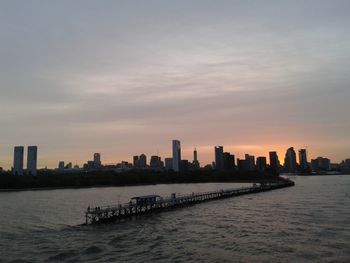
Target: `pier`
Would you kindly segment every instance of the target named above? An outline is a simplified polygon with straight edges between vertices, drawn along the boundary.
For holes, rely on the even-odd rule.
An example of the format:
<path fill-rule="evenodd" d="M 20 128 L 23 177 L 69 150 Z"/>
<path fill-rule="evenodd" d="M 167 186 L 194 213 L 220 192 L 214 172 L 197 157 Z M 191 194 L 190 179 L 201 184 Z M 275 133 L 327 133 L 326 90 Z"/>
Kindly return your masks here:
<path fill-rule="evenodd" d="M 282 179 L 284 180 L 277 183 L 269 183 L 257 185 L 255 183 L 253 186 L 235 189 L 229 189 L 216 191 L 188 194 L 190 195 L 177 196 L 173 193 L 170 197 L 164 198 L 157 195 L 153 195 L 133 197 L 129 203 L 109 206 L 104 206 L 92 208 L 89 207 L 85 213 L 86 224 L 95 224 L 116 221 L 118 220 L 149 213 L 187 206 L 207 201 L 228 198 L 238 196 L 263 192 L 294 186 L 294 182 L 287 179 Z"/>

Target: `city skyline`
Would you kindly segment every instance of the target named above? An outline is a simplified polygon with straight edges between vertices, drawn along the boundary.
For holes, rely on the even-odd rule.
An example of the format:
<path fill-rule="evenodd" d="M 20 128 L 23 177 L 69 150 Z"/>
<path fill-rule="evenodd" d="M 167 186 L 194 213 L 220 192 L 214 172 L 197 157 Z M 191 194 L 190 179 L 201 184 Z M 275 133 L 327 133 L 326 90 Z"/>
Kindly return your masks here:
<path fill-rule="evenodd" d="M 0 259 L 11 262 L 201 262 L 348 262 L 350 257 L 349 199 L 350 173 L 350 14 L 350 0 L 141 0 L 137 1 L 123 0 L 0 0 L 0 212 Z"/>
<path fill-rule="evenodd" d="M 93 152 L 101 152 L 107 162 L 130 160 L 135 153 L 144 152 L 149 157 L 156 154 L 171 157 L 167 143 L 174 137 L 181 139 L 183 159 L 192 159 L 192 149 L 197 148 L 201 165 L 212 162 L 212 145 L 225 145 L 225 149 L 242 158 L 247 153 L 257 156 L 267 156 L 269 151 L 276 150 L 282 161 L 287 147 L 293 146 L 298 149 L 308 146 L 309 157 L 326 156 L 336 163 L 349 156 L 350 106 L 348 99 L 350 95 L 348 69 L 350 65 L 350 32 L 349 1 L 310 1 L 306 3 L 267 1 L 162 1 L 132 2 L 114 1 L 92 2 L 63 0 L 52 3 L 34 0 L 24 3 L 14 0 L 1 3 L 0 14 L 0 77 L 1 81 L 0 90 L 0 166 L 7 169 L 12 165 L 13 145 L 37 145 L 41 148 L 37 167 L 55 167 L 59 159 L 81 164 L 90 159 Z"/>
<path fill-rule="evenodd" d="M 230 169 L 231 165 L 236 166 L 246 166 L 250 169 L 260 169 L 257 167 L 268 164 L 271 169 L 277 171 L 279 166 L 284 167 L 287 172 L 307 171 L 309 167 L 314 161 L 322 162 L 320 159 L 328 160 L 329 164 L 338 164 L 349 159 L 345 158 L 338 162 L 328 159 L 329 155 L 324 155 L 310 156 L 307 148 L 303 147 L 296 150 L 293 146 L 286 149 L 284 154 L 279 154 L 277 151 L 271 150 L 266 154 L 258 155 L 247 153 L 238 156 L 235 152 L 229 152 L 225 146 L 221 145 L 212 146 L 212 160 L 206 163 L 202 163 L 198 155 L 197 147 L 192 148 L 192 159 L 184 157 L 181 147 L 181 141 L 172 139 L 171 144 L 170 154 L 166 155 L 162 155 L 158 153 L 149 155 L 144 153 L 138 155 L 134 155 L 122 160 L 118 160 L 110 161 L 102 160 L 101 153 L 93 153 L 93 160 L 86 159 L 80 163 L 74 161 L 74 167 L 80 168 L 86 167 L 88 169 L 98 169 L 105 165 L 114 165 L 126 162 L 127 164 L 131 164 L 134 168 L 142 168 L 151 167 L 156 168 L 161 164 L 158 168 L 167 166 L 167 159 L 172 170 L 181 171 L 181 161 L 186 161 L 197 168 L 209 165 L 218 170 Z M 28 146 L 28 150 L 26 156 L 24 154 L 24 146 L 14 146 L 12 164 L 9 168 L 0 166 L 3 169 L 8 170 L 13 169 L 13 174 L 23 175 L 24 173 L 28 175 L 36 175 L 36 170 L 44 168 L 53 169 L 63 169 L 66 164 L 73 169 L 73 164 L 72 160 L 65 160 L 61 159 L 57 161 L 58 165 L 54 165 L 50 167 L 47 165 L 42 166 L 38 165 L 38 146 Z M 28 158 L 26 168 L 24 165 L 24 157 Z M 159 164 L 154 165 L 155 161 Z M 241 162 L 249 162 L 244 164 Z M 199 166 L 200 163 L 204 165 Z"/>

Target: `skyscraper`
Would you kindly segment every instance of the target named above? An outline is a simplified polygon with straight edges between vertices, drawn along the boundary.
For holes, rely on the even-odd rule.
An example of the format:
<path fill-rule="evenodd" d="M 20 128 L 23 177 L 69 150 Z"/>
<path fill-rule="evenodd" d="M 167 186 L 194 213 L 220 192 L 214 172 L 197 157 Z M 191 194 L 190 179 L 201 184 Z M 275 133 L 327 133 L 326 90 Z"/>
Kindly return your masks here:
<path fill-rule="evenodd" d="M 293 147 L 289 147 L 291 148 L 287 149 L 285 157 L 284 168 L 286 172 L 292 173 L 297 171 L 297 168 L 296 155 L 295 151 Z"/>
<path fill-rule="evenodd" d="M 255 163 L 255 157 L 251 155 L 247 154 L 245 154 L 245 158 L 248 171 L 252 171 L 256 170 Z"/>
<path fill-rule="evenodd" d="M 180 171 L 181 153 L 181 148 L 180 141 L 178 140 L 173 140 L 172 143 L 172 150 L 173 156 L 172 154 L 173 164 L 173 170 L 177 172 Z"/>
<path fill-rule="evenodd" d="M 269 152 L 270 166 L 270 168 L 273 173 L 277 173 L 279 171 L 280 163 L 278 157 L 277 152 L 273 151 L 271 152 Z"/>
<path fill-rule="evenodd" d="M 304 171 L 308 169 L 307 154 L 306 149 L 300 149 L 299 152 L 299 160 L 300 168 L 303 172 Z"/>
<path fill-rule="evenodd" d="M 161 158 L 158 156 L 151 156 L 150 163 L 150 167 L 154 169 L 161 168 Z"/>
<path fill-rule="evenodd" d="M 322 157 L 318 157 L 318 158 L 311 160 L 311 166 L 314 171 L 329 171 L 331 168 L 331 163 L 330 159 Z"/>
<path fill-rule="evenodd" d="M 240 172 L 244 172 L 249 171 L 249 168 L 248 161 L 244 159 L 241 159 L 237 158 L 237 167 Z"/>
<path fill-rule="evenodd" d="M 64 170 L 65 166 L 65 162 L 63 161 L 59 161 L 58 168 L 60 170 Z"/>
<path fill-rule="evenodd" d="M 266 157 L 257 157 L 256 162 L 256 166 L 258 171 L 260 172 L 264 172 L 266 168 Z"/>
<path fill-rule="evenodd" d="M 28 146 L 27 159 L 27 171 L 28 175 L 33 175 L 34 177 L 37 173 L 37 146 Z"/>
<path fill-rule="evenodd" d="M 137 156 L 133 156 L 133 167 L 135 168 L 139 168 L 139 156 L 135 155 Z"/>
<path fill-rule="evenodd" d="M 165 158 L 165 169 L 168 170 L 172 170 L 173 168 L 172 169 L 173 162 L 172 158 Z"/>
<path fill-rule="evenodd" d="M 142 168 L 146 168 L 147 166 L 147 158 L 145 154 L 141 154 L 139 158 L 139 167 Z"/>
<path fill-rule="evenodd" d="M 223 155 L 223 160 L 224 170 L 233 170 L 235 167 L 235 158 L 233 154 L 232 156 L 232 154 L 228 152 L 224 152 Z"/>
<path fill-rule="evenodd" d="M 215 146 L 214 151 L 215 149 L 215 169 L 218 170 L 224 170 L 224 161 L 223 150 L 223 146 Z"/>
<path fill-rule="evenodd" d="M 22 146 L 18 146 L 14 147 L 14 157 L 13 170 L 13 174 L 16 175 L 23 175 L 23 165 L 24 147 Z"/>
<path fill-rule="evenodd" d="M 193 152 L 193 160 L 192 164 L 194 169 L 199 169 L 200 167 L 200 165 L 198 159 L 196 147 Z"/>
<path fill-rule="evenodd" d="M 193 159 L 194 161 L 198 161 L 197 156 L 197 152 L 196 147 L 193 152 Z"/>
<path fill-rule="evenodd" d="M 94 153 L 94 158 L 93 160 L 94 168 L 97 169 L 101 168 L 101 157 L 100 153 Z"/>

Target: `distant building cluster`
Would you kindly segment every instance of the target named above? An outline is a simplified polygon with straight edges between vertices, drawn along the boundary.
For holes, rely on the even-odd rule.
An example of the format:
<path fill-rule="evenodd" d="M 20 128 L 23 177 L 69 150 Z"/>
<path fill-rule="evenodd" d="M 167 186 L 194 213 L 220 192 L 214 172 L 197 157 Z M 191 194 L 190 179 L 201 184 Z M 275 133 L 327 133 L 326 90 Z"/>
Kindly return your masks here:
<path fill-rule="evenodd" d="M 269 160 L 264 156 L 260 156 L 256 157 L 249 154 L 245 154 L 244 159 L 236 158 L 234 154 L 224 151 L 224 146 L 214 146 L 214 161 L 211 165 L 207 165 L 201 168 L 196 147 L 193 152 L 193 160 L 191 161 L 181 158 L 181 142 L 178 140 L 172 140 L 172 156 L 163 159 L 159 156 L 155 155 L 151 156 L 148 163 L 146 154 L 134 155 L 132 164 L 126 161 L 113 165 L 101 165 L 101 155 L 95 152 L 93 161 L 89 161 L 83 166 L 83 170 L 88 171 L 92 171 L 102 169 L 125 170 L 135 169 L 140 170 L 174 171 L 176 172 L 189 171 L 193 171 L 201 169 L 207 169 L 221 171 L 261 172 L 260 173 L 270 172 L 270 174 L 285 173 L 297 173 L 326 172 L 332 170 L 332 165 L 329 159 L 321 157 L 315 159 L 308 162 L 307 149 L 300 149 L 297 155 L 293 147 L 287 148 L 284 159 L 284 165 L 281 166 L 277 151 L 269 151 Z M 350 158 L 342 162 L 343 167 L 349 167 L 350 172 Z"/>
<path fill-rule="evenodd" d="M 195 147 L 193 151 L 193 160 L 191 161 L 181 158 L 181 142 L 178 140 L 172 140 L 172 156 L 163 159 L 159 156 L 155 155 L 151 156 L 148 163 L 146 154 L 134 155 L 132 163 L 125 161 L 115 164 L 102 164 L 100 153 L 93 153 L 93 159 L 88 161 L 80 168 L 77 164 L 73 166 L 72 162 L 59 161 L 56 171 L 60 173 L 73 173 L 81 171 L 91 172 L 90 171 L 108 170 L 121 171 L 134 169 L 139 170 L 173 171 L 177 172 L 188 171 L 195 171 L 200 169 L 224 171 L 258 172 L 263 173 L 267 172 L 271 174 L 284 173 L 295 173 L 342 172 L 350 173 L 350 159 L 347 159 L 338 164 L 331 163 L 330 159 L 322 157 L 318 157 L 308 162 L 307 150 L 304 148 L 299 150 L 297 154 L 293 147 L 287 148 L 284 158 L 284 164 L 281 165 L 276 151 L 269 151 L 269 164 L 265 156 L 258 156 L 256 159 L 254 155 L 245 154 L 244 159 L 238 158 L 236 159 L 234 154 L 224 151 L 224 146 L 214 146 L 214 161 L 211 165 L 201 166 L 198 160 L 198 153 Z M 15 175 L 37 175 L 37 164 L 38 146 L 28 146 L 27 153 L 27 165 L 25 170 L 23 166 L 24 160 L 24 146 L 14 146 L 14 158 L 12 172 Z M 0 166 L 0 172 L 4 171 Z"/>

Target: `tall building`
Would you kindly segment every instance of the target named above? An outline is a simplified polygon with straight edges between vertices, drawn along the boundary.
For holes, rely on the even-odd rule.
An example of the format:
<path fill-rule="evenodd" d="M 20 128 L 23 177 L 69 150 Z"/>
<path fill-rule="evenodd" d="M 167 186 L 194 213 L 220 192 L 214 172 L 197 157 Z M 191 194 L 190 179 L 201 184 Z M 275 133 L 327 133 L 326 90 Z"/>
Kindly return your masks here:
<path fill-rule="evenodd" d="M 300 149 L 299 152 L 299 160 L 300 168 L 303 172 L 304 171 L 308 169 L 307 154 L 306 149 Z"/>
<path fill-rule="evenodd" d="M 165 169 L 168 170 L 172 170 L 173 168 L 172 169 L 173 162 L 172 158 L 165 158 L 164 162 L 165 160 Z"/>
<path fill-rule="evenodd" d="M 240 172 L 244 172 L 249 171 L 249 168 L 248 161 L 244 159 L 241 159 L 237 158 L 237 167 Z"/>
<path fill-rule="evenodd" d="M 196 148 L 194 148 L 193 155 L 193 159 L 194 161 L 198 161 L 198 157 Z"/>
<path fill-rule="evenodd" d="M 224 161 L 223 150 L 223 146 L 215 146 L 215 169 L 218 170 L 224 170 Z"/>
<path fill-rule="evenodd" d="M 150 163 L 150 167 L 154 169 L 156 169 L 161 168 L 161 164 L 162 162 L 160 157 L 158 156 L 151 156 Z"/>
<path fill-rule="evenodd" d="M 173 163 L 173 170 L 177 172 L 180 171 L 181 157 L 181 148 L 180 141 L 178 140 L 173 140 L 172 143 L 172 149 L 173 157 L 172 155 Z"/>
<path fill-rule="evenodd" d="M 139 156 L 135 155 L 137 156 L 133 156 L 133 167 L 135 168 L 139 168 Z"/>
<path fill-rule="evenodd" d="M 65 168 L 65 162 L 63 161 L 59 161 L 58 168 L 60 170 L 64 170 Z"/>
<path fill-rule="evenodd" d="M 101 157 L 100 153 L 94 153 L 94 157 L 93 161 L 94 165 L 94 168 L 97 169 L 101 168 Z"/>
<path fill-rule="evenodd" d="M 180 165 L 180 169 L 181 171 L 185 171 L 185 172 L 189 170 L 190 168 L 190 162 L 187 160 L 181 160 Z"/>
<path fill-rule="evenodd" d="M 256 162 L 256 167 L 259 172 L 264 172 L 266 169 L 266 157 L 257 157 Z"/>
<path fill-rule="evenodd" d="M 233 170 L 235 167 L 235 159 L 234 155 L 233 155 L 228 152 L 224 152 L 223 155 L 223 162 L 224 170 Z"/>
<path fill-rule="evenodd" d="M 329 171 L 331 168 L 331 163 L 330 159 L 322 157 L 318 157 L 317 159 L 311 160 L 311 165 L 313 170 L 316 171 Z"/>
<path fill-rule="evenodd" d="M 290 147 L 286 152 L 284 166 L 285 171 L 291 173 L 297 172 L 297 168 L 296 155 L 295 151 L 293 147 Z"/>
<path fill-rule="evenodd" d="M 270 166 L 270 168 L 273 173 L 277 173 L 279 172 L 280 162 L 278 158 L 277 152 L 273 151 L 271 152 L 269 152 Z"/>
<path fill-rule="evenodd" d="M 22 146 L 17 146 L 15 147 L 14 148 L 14 157 L 13 170 L 13 174 L 16 175 L 23 175 L 23 163 L 24 151 L 24 147 Z"/>
<path fill-rule="evenodd" d="M 251 155 L 247 154 L 245 154 L 245 158 L 248 171 L 252 171 L 256 170 L 255 163 L 255 157 Z"/>
<path fill-rule="evenodd" d="M 196 147 L 193 152 L 193 160 L 192 165 L 195 170 L 199 169 L 200 168 L 200 164 L 198 160 L 197 152 Z"/>
<path fill-rule="evenodd" d="M 33 176 L 37 175 L 37 146 L 28 146 L 27 159 L 27 171 L 28 175 L 33 175 Z"/>
<path fill-rule="evenodd" d="M 139 158 L 139 168 L 146 168 L 147 166 L 147 158 L 145 154 L 141 154 Z"/>

